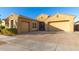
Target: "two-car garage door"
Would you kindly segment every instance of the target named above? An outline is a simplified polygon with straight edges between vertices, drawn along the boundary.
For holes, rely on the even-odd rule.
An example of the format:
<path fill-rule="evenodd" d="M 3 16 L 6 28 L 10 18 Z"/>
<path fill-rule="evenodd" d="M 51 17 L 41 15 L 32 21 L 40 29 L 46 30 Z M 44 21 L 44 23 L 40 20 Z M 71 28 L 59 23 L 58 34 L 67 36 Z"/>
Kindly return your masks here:
<path fill-rule="evenodd" d="M 61 31 L 59 30 L 64 31 L 69 31 L 70 29 L 70 22 L 67 20 L 63 21 L 53 21 L 48 23 L 49 25 L 49 30 L 56 31 Z"/>

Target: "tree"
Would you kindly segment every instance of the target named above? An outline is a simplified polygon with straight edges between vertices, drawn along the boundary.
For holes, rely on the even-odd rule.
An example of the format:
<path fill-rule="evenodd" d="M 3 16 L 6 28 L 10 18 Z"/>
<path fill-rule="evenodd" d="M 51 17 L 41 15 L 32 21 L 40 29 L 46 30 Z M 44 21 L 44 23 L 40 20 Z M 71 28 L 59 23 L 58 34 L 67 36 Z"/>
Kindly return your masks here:
<path fill-rule="evenodd" d="M 0 18 L 0 25 L 2 25 L 2 20 Z"/>

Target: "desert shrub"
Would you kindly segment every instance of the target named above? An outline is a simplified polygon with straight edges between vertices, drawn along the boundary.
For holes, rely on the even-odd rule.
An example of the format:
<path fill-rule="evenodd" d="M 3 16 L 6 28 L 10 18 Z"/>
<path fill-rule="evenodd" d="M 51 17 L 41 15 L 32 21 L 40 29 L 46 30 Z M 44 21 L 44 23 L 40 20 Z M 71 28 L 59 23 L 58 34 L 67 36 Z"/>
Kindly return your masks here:
<path fill-rule="evenodd" d="M 17 34 L 17 30 L 14 28 L 9 28 L 11 29 L 8 28 L 6 29 L 1 30 L 1 33 L 4 35 L 12 36 Z"/>
<path fill-rule="evenodd" d="M 2 30 L 5 29 L 5 26 L 0 26 L 0 34 L 2 34 Z"/>

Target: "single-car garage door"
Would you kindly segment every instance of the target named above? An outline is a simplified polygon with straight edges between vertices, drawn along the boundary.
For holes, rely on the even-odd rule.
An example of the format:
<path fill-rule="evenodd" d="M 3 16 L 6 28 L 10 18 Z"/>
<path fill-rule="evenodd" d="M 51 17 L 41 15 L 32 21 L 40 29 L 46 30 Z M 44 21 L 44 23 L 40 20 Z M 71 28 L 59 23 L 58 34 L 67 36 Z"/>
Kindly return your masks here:
<path fill-rule="evenodd" d="M 29 26 L 30 28 L 29 24 L 31 23 L 26 22 L 22 22 L 20 27 L 22 27 L 20 29 L 21 33 L 25 33 L 29 31 Z"/>
<path fill-rule="evenodd" d="M 48 23 L 49 25 L 49 30 L 56 31 L 69 31 L 70 29 L 70 24 L 69 20 L 66 20 L 62 21 L 53 21 Z"/>

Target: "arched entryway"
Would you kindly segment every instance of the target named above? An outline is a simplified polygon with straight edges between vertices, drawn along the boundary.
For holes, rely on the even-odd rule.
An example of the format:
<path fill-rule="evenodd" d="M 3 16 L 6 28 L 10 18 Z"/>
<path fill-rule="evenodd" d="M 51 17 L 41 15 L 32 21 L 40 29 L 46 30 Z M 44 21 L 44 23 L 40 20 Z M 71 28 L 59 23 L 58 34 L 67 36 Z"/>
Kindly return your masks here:
<path fill-rule="evenodd" d="M 39 22 L 39 31 L 45 31 L 45 23 L 43 22 Z"/>

